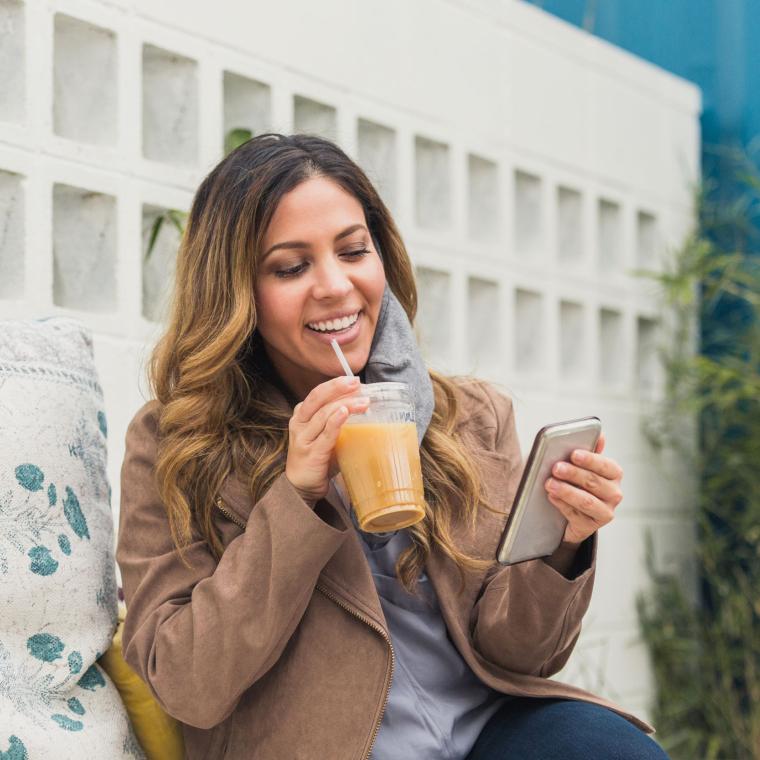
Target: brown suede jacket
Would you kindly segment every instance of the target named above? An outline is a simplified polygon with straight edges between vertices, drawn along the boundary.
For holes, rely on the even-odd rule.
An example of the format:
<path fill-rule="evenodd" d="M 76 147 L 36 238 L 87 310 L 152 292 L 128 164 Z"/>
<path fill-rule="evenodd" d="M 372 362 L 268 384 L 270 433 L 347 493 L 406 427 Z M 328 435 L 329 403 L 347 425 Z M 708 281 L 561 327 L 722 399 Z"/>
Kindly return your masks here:
<path fill-rule="evenodd" d="M 242 481 L 233 474 L 225 482 L 216 504 L 216 522 L 226 550 L 218 563 L 198 535 L 185 553 L 193 569 L 184 566 L 173 547 L 165 511 L 154 484 L 159 402 L 148 402 L 133 418 L 126 435 L 126 454 L 122 469 L 120 526 L 117 552 L 128 610 L 123 635 L 124 655 L 167 712 L 183 723 L 187 759 L 200 760 L 223 758 L 360 760 L 369 756 L 382 719 L 394 669 L 393 647 L 375 586 L 357 534 L 334 488 L 312 510 L 300 497 L 283 474 L 255 505 Z M 541 559 L 469 574 L 463 593 L 458 595 L 460 576 L 454 563 L 435 548 L 425 568 L 436 592 L 449 635 L 466 663 L 485 684 L 507 695 L 583 700 L 608 707 L 649 733 L 652 727 L 602 698 L 548 678 L 565 665 L 577 640 L 592 592 L 597 536 L 582 545 L 574 571 L 568 579 Z M 521 475 L 522 461 L 510 400 L 485 383 L 458 383 L 459 433 L 469 443 L 472 456 L 480 468 L 490 504 L 501 511 L 498 516 L 481 508 L 475 529 L 459 524 L 453 534 L 458 546 L 476 557 L 493 559 Z M 282 394 L 272 387 L 272 400 L 289 408 Z"/>

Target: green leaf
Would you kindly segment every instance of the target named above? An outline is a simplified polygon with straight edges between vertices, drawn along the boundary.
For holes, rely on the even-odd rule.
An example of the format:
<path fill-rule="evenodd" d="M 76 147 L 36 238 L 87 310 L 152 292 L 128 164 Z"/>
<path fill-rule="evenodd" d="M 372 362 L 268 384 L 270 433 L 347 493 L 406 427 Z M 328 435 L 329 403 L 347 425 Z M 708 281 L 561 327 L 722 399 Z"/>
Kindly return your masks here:
<path fill-rule="evenodd" d="M 147 262 L 154 249 L 163 224 L 168 221 L 177 231 L 181 237 L 184 233 L 188 215 L 186 212 L 175 209 L 167 209 L 156 217 L 152 226 L 144 259 Z"/>
<path fill-rule="evenodd" d="M 145 254 L 144 259 L 147 262 L 153 251 L 162 226 L 165 220 L 165 214 L 157 216 L 152 226 L 151 232 Z"/>
<path fill-rule="evenodd" d="M 172 209 L 171 209 L 166 212 L 166 216 L 173 224 L 181 236 L 183 235 L 187 219 L 188 213 Z"/>
<path fill-rule="evenodd" d="M 226 133 L 224 144 L 224 154 L 226 155 L 239 147 L 253 137 L 253 133 L 250 129 L 244 128 L 233 128 Z"/>

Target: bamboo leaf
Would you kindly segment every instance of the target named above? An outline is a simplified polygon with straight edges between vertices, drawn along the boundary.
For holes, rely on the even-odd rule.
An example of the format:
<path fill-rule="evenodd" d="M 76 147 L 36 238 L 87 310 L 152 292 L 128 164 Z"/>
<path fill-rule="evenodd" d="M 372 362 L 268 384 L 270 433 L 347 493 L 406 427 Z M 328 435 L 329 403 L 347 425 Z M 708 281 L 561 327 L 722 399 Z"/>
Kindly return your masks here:
<path fill-rule="evenodd" d="M 166 217 L 170 220 L 181 236 L 183 236 L 188 214 L 184 212 L 174 209 L 166 211 Z"/>
<path fill-rule="evenodd" d="M 165 219 L 165 214 L 161 214 L 156 217 L 153 223 L 148 243 L 144 257 L 146 263 L 150 257 L 155 247 L 158 236 Z"/>
<path fill-rule="evenodd" d="M 665 399 L 643 430 L 659 450 L 676 450 L 697 468 L 700 484 L 694 495 L 698 541 L 695 559 L 699 594 L 687 576 L 655 570 L 651 541 L 646 544 L 651 587 L 636 600 L 641 633 L 650 653 L 657 691 L 653 715 L 661 741 L 674 760 L 698 758 L 760 760 L 760 487 L 760 262 L 752 253 L 760 248 L 760 171 L 748 154 L 732 149 L 716 153 L 727 166 L 734 166 L 737 193 L 726 201 L 712 182 L 695 191 L 699 228 L 665 261 L 662 272 L 637 272 L 658 284 L 669 330 L 659 354 L 665 370 Z M 690 441 L 684 432 L 691 426 L 698 446 L 690 455 Z"/>

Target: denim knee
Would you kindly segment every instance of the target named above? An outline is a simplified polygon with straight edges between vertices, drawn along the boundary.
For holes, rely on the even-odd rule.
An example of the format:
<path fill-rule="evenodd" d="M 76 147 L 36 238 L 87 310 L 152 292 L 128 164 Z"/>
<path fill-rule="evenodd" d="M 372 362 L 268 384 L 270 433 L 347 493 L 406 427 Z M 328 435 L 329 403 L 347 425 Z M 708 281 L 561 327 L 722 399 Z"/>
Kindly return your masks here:
<path fill-rule="evenodd" d="M 530 698 L 516 698 L 506 702 L 483 729 L 467 760 L 503 760 L 518 758 L 522 760 L 668 760 L 668 756 L 657 743 L 632 724 L 612 711 L 600 706 L 580 701 Z"/>

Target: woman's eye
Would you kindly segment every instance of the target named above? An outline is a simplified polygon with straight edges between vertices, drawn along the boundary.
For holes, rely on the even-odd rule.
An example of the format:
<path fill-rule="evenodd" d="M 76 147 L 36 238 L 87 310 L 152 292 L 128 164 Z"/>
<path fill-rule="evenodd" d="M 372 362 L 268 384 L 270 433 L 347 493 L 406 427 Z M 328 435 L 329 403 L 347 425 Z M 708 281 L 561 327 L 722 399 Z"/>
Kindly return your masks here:
<path fill-rule="evenodd" d="M 303 263 L 285 270 L 279 270 L 275 272 L 275 276 L 283 278 L 290 277 L 298 274 L 302 271 L 305 266 Z"/>
<path fill-rule="evenodd" d="M 359 250 L 346 252 L 344 255 L 352 257 L 360 257 L 365 255 L 369 253 L 369 250 L 365 248 Z"/>
<path fill-rule="evenodd" d="M 275 275 L 280 278 L 285 278 L 297 276 L 299 274 L 306 268 L 307 264 L 303 263 L 290 268 L 276 271 Z M 370 252 L 367 248 L 363 248 L 355 251 L 349 251 L 340 255 L 354 259 L 358 259 L 370 253 Z"/>

